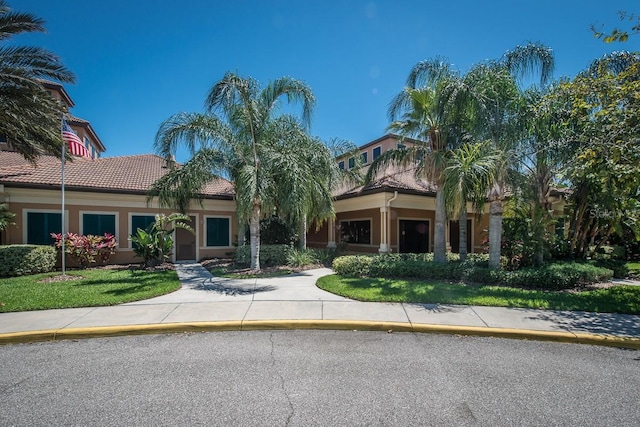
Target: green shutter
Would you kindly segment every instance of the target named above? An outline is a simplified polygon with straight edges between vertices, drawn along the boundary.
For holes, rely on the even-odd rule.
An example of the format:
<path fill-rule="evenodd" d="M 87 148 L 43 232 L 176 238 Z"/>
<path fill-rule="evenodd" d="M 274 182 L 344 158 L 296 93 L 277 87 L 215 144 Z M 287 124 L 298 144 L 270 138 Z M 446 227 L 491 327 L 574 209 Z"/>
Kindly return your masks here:
<path fill-rule="evenodd" d="M 90 235 L 88 234 L 99 236 L 103 235 L 107 233 L 114 235 L 116 234 L 115 218 L 115 214 L 83 214 L 83 235 Z"/>
<path fill-rule="evenodd" d="M 27 244 L 33 244 L 48 245 L 54 243 L 54 239 L 51 237 L 51 233 L 60 233 L 62 229 L 62 217 L 60 213 L 27 212 Z"/>
<path fill-rule="evenodd" d="M 229 246 L 229 218 L 207 218 L 207 229 L 206 244 L 208 247 L 217 246 L 222 246 L 226 247 Z"/>

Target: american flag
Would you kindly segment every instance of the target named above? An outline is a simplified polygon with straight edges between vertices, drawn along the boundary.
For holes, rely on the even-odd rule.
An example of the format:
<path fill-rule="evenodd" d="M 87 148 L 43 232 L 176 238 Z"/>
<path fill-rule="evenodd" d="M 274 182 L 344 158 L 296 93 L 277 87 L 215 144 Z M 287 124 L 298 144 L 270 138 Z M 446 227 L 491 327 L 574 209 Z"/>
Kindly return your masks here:
<path fill-rule="evenodd" d="M 75 156 L 82 156 L 92 158 L 91 154 L 89 152 L 75 132 L 71 128 L 63 118 L 62 123 L 62 137 L 64 141 L 68 144 L 70 153 Z"/>

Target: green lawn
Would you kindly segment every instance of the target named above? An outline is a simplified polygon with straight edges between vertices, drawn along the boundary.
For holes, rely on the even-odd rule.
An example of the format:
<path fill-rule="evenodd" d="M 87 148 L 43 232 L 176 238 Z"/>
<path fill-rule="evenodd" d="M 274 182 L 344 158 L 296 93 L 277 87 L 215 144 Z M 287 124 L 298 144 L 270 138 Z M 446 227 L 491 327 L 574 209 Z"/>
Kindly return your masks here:
<path fill-rule="evenodd" d="M 528 308 L 543 309 L 640 314 L 640 286 L 619 286 L 580 292 L 550 292 L 493 286 L 479 286 L 431 281 L 392 279 L 370 279 L 344 278 L 338 275 L 321 277 L 317 283 L 318 287 L 335 294 L 362 301 L 453 304 Z"/>
<path fill-rule="evenodd" d="M 67 272 L 67 276 L 82 276 L 82 279 L 62 281 L 45 281 L 49 278 L 59 278 L 60 273 L 49 273 L 27 276 L 0 279 L 0 312 L 10 312 L 36 310 L 79 307 L 112 305 L 141 300 L 169 293 L 179 289 L 180 285 L 176 272 L 172 270 L 154 271 L 123 269 L 121 270 L 96 268 L 98 269 L 76 270 Z"/>

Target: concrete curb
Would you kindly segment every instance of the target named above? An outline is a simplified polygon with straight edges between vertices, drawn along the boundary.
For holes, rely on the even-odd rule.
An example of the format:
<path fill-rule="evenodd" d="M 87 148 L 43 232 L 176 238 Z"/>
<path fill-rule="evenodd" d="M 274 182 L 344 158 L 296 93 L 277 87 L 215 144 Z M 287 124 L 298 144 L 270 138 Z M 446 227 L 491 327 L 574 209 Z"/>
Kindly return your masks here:
<path fill-rule="evenodd" d="M 265 330 L 291 330 L 302 329 L 374 331 L 428 333 L 470 336 L 477 336 L 584 344 L 616 347 L 640 350 L 640 337 L 621 337 L 583 333 L 540 331 L 535 330 L 426 324 L 413 324 L 406 322 L 319 320 L 256 320 L 252 321 L 191 322 L 185 323 L 150 324 L 119 326 L 72 328 L 8 333 L 0 334 L 0 344 L 25 343 L 69 339 L 77 339 L 131 335 L 222 331 Z"/>

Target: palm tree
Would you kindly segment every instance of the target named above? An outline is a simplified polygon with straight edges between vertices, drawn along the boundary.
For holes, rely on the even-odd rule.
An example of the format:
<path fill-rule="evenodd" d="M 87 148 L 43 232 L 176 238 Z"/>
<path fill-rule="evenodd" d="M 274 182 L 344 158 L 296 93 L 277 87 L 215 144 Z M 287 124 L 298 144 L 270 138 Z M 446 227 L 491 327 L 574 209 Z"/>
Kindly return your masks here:
<path fill-rule="evenodd" d="M 499 154 L 495 164 L 494 181 L 489 192 L 490 212 L 489 239 L 489 264 L 491 268 L 498 269 L 500 265 L 503 203 L 512 166 L 517 162 L 519 145 L 526 137 L 526 127 L 521 121 L 521 112 L 524 104 L 522 92 L 519 85 L 519 78 L 530 75 L 536 71 L 540 72 L 540 84 L 544 85 L 550 80 L 554 67 L 554 59 L 551 49 L 538 43 L 528 43 L 504 54 L 500 60 L 481 64 L 472 68 L 465 77 L 467 85 L 474 88 L 474 116 L 476 120 L 475 133 L 477 140 L 490 140 Z"/>
<path fill-rule="evenodd" d="M 482 213 L 486 202 L 487 190 L 494 179 L 493 174 L 495 168 L 494 164 L 497 158 L 489 142 L 481 143 L 465 143 L 451 151 L 446 167 L 442 172 L 442 184 L 447 210 L 451 217 L 457 217 L 459 222 L 459 252 L 461 262 L 467 259 L 467 203 L 471 202 L 475 212 Z"/>
<path fill-rule="evenodd" d="M 460 126 L 461 111 L 468 95 L 468 89 L 453 69 L 440 58 L 420 62 L 413 67 L 407 80 L 407 87 L 392 100 L 389 109 L 389 115 L 392 123 L 388 128 L 402 136 L 415 138 L 418 142 L 414 145 L 405 148 L 387 151 L 373 162 L 365 178 L 365 182 L 371 182 L 380 171 L 393 164 L 403 167 L 413 166 L 417 177 L 426 179 L 437 186 L 434 237 L 434 261 L 442 263 L 446 262 L 446 238 L 445 234 L 446 220 L 445 203 L 442 188 L 442 171 L 446 166 L 446 157 L 449 150 L 458 143 Z"/>
<path fill-rule="evenodd" d="M 338 139 L 334 139 L 326 143 L 318 138 L 312 137 L 298 129 L 297 135 L 287 135 L 278 146 L 279 150 L 272 163 L 274 173 L 279 177 L 278 213 L 291 224 L 294 229 L 299 230 L 299 248 L 306 249 L 306 234 L 311 224 L 318 227 L 327 220 L 335 216 L 333 204 L 333 190 L 343 184 L 359 184 L 361 180 L 359 168 L 355 167 L 344 170 L 340 169 L 335 159 L 346 152 L 352 152 L 357 149 L 353 143 Z M 291 150 L 292 144 L 296 148 Z"/>
<path fill-rule="evenodd" d="M 204 185 L 216 177 L 225 177 L 231 180 L 235 188 L 237 212 L 240 223 L 249 223 L 251 251 L 251 269 L 259 269 L 260 219 L 269 216 L 283 204 L 280 200 L 282 184 L 298 178 L 301 168 L 310 168 L 308 150 L 315 145 L 308 144 L 304 135 L 315 100 L 310 88 L 302 82 L 286 77 L 275 80 L 262 89 L 255 80 L 228 72 L 222 79 L 213 85 L 205 102 L 206 114 L 180 113 L 173 116 L 162 124 L 156 136 L 155 149 L 169 159 L 180 143 L 184 143 L 194 156 L 181 167 L 175 168 L 152 186 L 149 194 L 151 198 L 157 196 L 162 204 L 179 207 L 184 210 Z M 302 122 L 289 115 L 276 115 L 278 100 L 284 96 L 290 102 L 300 102 L 302 106 Z M 302 193 L 303 184 L 295 187 L 298 195 Z M 304 197 L 299 202 L 305 204 Z"/>
<path fill-rule="evenodd" d="M 60 131 L 61 111 L 59 105 L 44 89 L 39 79 L 46 79 L 69 83 L 74 83 L 74 75 L 64 66 L 56 55 L 42 48 L 25 46 L 6 45 L 0 47 L 0 111 L 0 135 L 5 137 L 13 149 L 30 161 L 34 163 L 40 154 L 59 153 L 63 145 Z M 44 21 L 31 14 L 14 12 L 10 9 L 5 0 L 0 0 L 0 41 L 4 43 L 20 33 L 45 32 Z"/>

